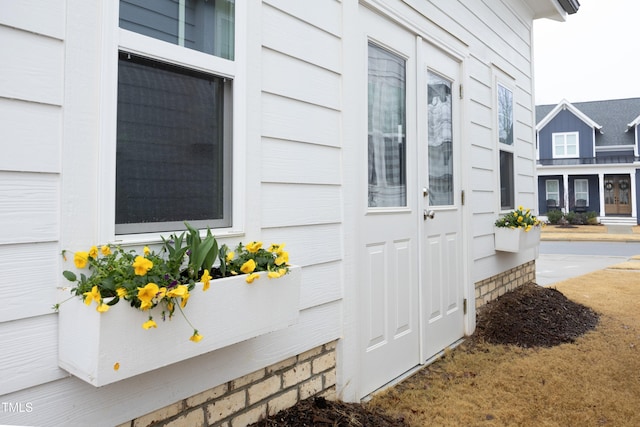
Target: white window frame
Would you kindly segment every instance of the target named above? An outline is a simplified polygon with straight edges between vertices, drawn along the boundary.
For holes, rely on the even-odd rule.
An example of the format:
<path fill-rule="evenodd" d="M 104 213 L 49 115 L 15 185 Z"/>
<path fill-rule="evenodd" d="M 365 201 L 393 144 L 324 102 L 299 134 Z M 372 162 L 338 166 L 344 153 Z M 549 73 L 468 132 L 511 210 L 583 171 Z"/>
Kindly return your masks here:
<path fill-rule="evenodd" d="M 558 132 L 552 134 L 552 158 L 577 158 L 580 156 L 579 143 L 579 132 Z M 576 144 L 576 154 L 567 154 L 567 136 L 575 136 Z M 556 154 L 556 147 L 560 146 L 563 148 L 563 154 Z M 556 143 L 556 138 L 562 138 L 562 144 Z"/>
<path fill-rule="evenodd" d="M 589 206 L 589 180 L 587 179 L 574 179 L 573 183 L 574 189 L 574 206 L 577 201 L 577 200 L 582 199 L 586 200 L 586 205 Z M 580 194 L 586 196 L 584 197 L 578 197 L 578 190 L 577 192 L 578 183 L 579 183 L 586 186 L 586 191 L 581 191 Z"/>
<path fill-rule="evenodd" d="M 214 230 L 217 237 L 222 237 L 243 234 L 245 225 L 244 202 L 246 191 L 246 168 L 244 160 L 246 151 L 246 113 L 247 109 L 245 68 L 248 55 L 245 48 L 248 11 L 246 2 L 235 2 L 235 51 L 234 60 L 229 60 L 159 40 L 130 31 L 119 28 L 119 1 L 103 2 L 103 11 L 104 21 L 102 43 L 101 108 L 99 140 L 98 217 L 98 236 L 100 241 L 126 244 L 159 243 L 164 235 L 168 235 L 172 231 L 116 235 L 115 228 L 116 145 L 118 72 L 118 51 L 124 51 L 176 65 L 183 66 L 222 77 L 233 79 L 232 110 L 232 168 L 231 227 Z"/>
<path fill-rule="evenodd" d="M 518 206 L 517 197 L 518 192 L 516 180 L 517 172 L 517 158 L 516 149 L 517 139 L 515 125 L 515 106 L 516 102 L 515 79 L 510 76 L 496 66 L 493 67 L 494 81 L 493 99 L 494 115 L 493 119 L 495 124 L 494 137 L 496 149 L 496 174 L 497 201 L 498 211 L 502 213 L 508 212 Z M 499 98 L 498 94 L 501 87 L 511 92 L 512 96 L 512 108 L 513 144 L 501 143 L 499 134 L 500 126 L 499 120 L 501 115 L 500 112 Z M 512 157 L 513 165 L 513 169 L 511 179 L 512 205 L 503 207 L 502 199 L 500 158 L 501 152 L 509 153 Z"/>
<path fill-rule="evenodd" d="M 560 204 L 560 181 L 557 179 L 549 179 L 545 181 L 545 200 L 549 200 L 553 199 L 554 200 L 559 204 Z M 550 191 L 549 188 L 549 183 L 552 183 L 551 182 L 555 183 L 557 191 Z M 551 196 L 555 194 L 555 198 Z"/>

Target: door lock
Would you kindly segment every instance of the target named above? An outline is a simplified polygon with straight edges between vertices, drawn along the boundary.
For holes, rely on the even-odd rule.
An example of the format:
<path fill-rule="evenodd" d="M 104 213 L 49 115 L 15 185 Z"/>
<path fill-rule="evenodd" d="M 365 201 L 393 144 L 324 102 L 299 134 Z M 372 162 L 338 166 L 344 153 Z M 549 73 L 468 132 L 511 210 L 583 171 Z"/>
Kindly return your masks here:
<path fill-rule="evenodd" d="M 423 213 L 424 220 L 431 219 L 433 219 L 435 216 L 435 212 L 432 210 L 426 211 L 428 210 L 424 210 Z"/>

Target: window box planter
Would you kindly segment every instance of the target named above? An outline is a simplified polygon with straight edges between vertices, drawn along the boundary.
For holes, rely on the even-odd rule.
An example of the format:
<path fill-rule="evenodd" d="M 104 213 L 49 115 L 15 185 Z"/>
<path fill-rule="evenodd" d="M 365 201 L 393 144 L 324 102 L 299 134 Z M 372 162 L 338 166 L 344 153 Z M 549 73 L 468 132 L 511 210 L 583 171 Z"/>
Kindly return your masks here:
<path fill-rule="evenodd" d="M 494 227 L 495 245 L 495 249 L 498 251 L 511 252 L 519 252 L 526 249 L 535 247 L 539 245 L 541 232 L 541 227 L 537 226 L 532 228 L 527 232 L 522 228 Z"/>
<path fill-rule="evenodd" d="M 161 307 L 157 307 L 150 311 L 158 326 L 145 331 L 141 326 L 149 317 L 149 313 L 132 308 L 127 302 L 121 301 L 104 313 L 97 312 L 94 305 L 88 307 L 78 298 L 73 298 L 65 303 L 59 312 L 59 366 L 79 378 L 95 386 L 101 386 L 153 370 L 295 324 L 298 318 L 301 275 L 301 267 L 291 266 L 289 274 L 276 279 L 269 279 L 264 271 L 252 284 L 245 283 L 246 275 L 213 280 L 209 289 L 203 293 L 201 284 L 197 284 L 184 310 L 185 315 L 203 337 L 201 341 L 196 343 L 189 340 L 193 330 L 177 309 L 171 320 L 162 321 Z"/>

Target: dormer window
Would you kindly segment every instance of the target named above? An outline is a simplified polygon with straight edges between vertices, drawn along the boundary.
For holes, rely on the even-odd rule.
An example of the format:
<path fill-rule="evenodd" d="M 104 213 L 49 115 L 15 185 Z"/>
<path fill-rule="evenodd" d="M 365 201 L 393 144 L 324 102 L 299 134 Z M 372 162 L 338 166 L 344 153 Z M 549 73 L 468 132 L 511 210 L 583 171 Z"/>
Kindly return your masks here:
<path fill-rule="evenodd" d="M 565 133 L 553 133 L 553 158 L 574 158 L 579 157 L 579 136 L 578 132 L 569 132 Z"/>

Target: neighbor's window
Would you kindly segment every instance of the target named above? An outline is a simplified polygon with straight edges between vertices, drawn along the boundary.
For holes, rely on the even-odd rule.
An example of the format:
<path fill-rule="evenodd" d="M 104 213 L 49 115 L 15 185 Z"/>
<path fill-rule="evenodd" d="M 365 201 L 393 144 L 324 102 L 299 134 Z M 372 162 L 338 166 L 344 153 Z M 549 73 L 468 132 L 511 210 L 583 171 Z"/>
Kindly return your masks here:
<path fill-rule="evenodd" d="M 125 45 L 120 46 L 118 65 L 115 227 L 116 235 L 184 229 L 184 220 L 199 228 L 208 227 L 216 228 L 231 226 L 232 177 L 232 77 L 218 69 L 234 59 L 234 0 L 120 0 L 119 25 L 123 36 L 129 31 L 146 36 L 124 37 Z M 181 46 L 180 50 L 158 48 L 158 42 L 153 39 Z M 200 52 L 222 58 L 206 62 Z M 180 58 L 172 58 L 175 52 L 180 52 Z"/>
<path fill-rule="evenodd" d="M 560 196 L 559 187 L 559 180 L 546 180 L 545 184 L 546 186 L 546 200 L 553 200 L 558 204 L 560 199 L 559 194 Z"/>
<path fill-rule="evenodd" d="M 500 205 L 502 210 L 514 209 L 515 205 L 514 145 L 513 106 L 513 91 L 499 83 L 497 86 L 497 108 L 499 151 L 500 175 Z"/>
<path fill-rule="evenodd" d="M 552 139 L 553 137 L 553 157 L 557 158 L 578 157 L 579 153 L 578 144 L 578 132 L 572 132 L 570 133 L 554 133 Z"/>
<path fill-rule="evenodd" d="M 174 44 L 228 59 L 234 60 L 234 16 L 235 0 L 120 0 L 119 24 L 121 28 Z"/>
<path fill-rule="evenodd" d="M 578 200 L 584 200 L 585 202 L 584 206 L 589 206 L 589 187 L 587 179 L 574 179 L 574 192 L 576 205 Z"/>

